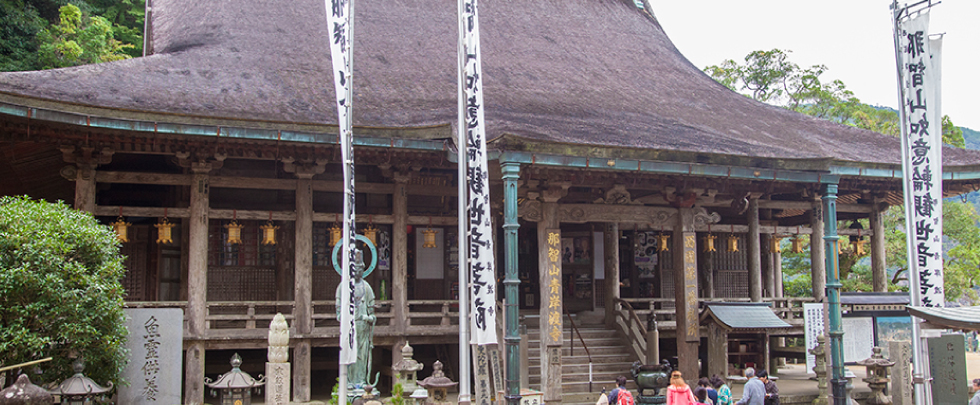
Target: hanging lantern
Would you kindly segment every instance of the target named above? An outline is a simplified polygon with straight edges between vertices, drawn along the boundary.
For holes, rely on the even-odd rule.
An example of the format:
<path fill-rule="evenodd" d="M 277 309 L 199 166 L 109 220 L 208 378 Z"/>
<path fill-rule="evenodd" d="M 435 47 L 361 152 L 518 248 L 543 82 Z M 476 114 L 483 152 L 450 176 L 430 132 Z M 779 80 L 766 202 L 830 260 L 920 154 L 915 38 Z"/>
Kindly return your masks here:
<path fill-rule="evenodd" d="M 709 233 L 702 238 L 703 246 L 703 251 L 707 253 L 708 252 L 716 252 L 717 250 L 715 247 L 715 241 L 718 237 Z"/>
<path fill-rule="evenodd" d="M 376 240 L 378 229 L 369 223 L 367 228 L 363 229 L 362 233 L 365 237 L 371 241 L 371 243 L 377 245 L 377 238 Z"/>
<path fill-rule="evenodd" d="M 159 244 L 169 244 L 173 243 L 172 236 L 172 228 L 176 225 L 170 222 L 166 216 L 161 219 L 159 223 L 153 225 L 158 231 L 158 237 L 156 241 Z"/>
<path fill-rule="evenodd" d="M 223 226 L 228 230 L 227 243 L 230 244 L 242 244 L 241 235 L 241 231 L 244 226 L 237 222 L 237 220 L 233 220 L 233 221 Z"/>
<path fill-rule="evenodd" d="M 436 235 L 439 231 L 429 228 L 422 230 L 423 236 L 423 243 L 422 248 L 437 248 L 436 239 Z"/>
<path fill-rule="evenodd" d="M 128 229 L 132 224 L 125 221 L 123 217 L 120 215 L 115 222 L 110 224 L 113 228 L 117 235 L 118 242 L 125 243 L 129 242 L 128 235 Z"/>
<path fill-rule="evenodd" d="M 670 235 L 662 233 L 657 235 L 658 243 L 658 251 L 664 252 L 665 251 L 669 251 L 669 243 Z"/>
<path fill-rule="evenodd" d="M 803 246 L 803 242 L 802 238 L 798 233 L 791 238 L 791 251 L 794 253 L 801 253 L 804 251 Z"/>
<path fill-rule="evenodd" d="M 261 244 L 266 245 L 276 245 L 276 231 L 280 227 L 275 225 L 271 220 L 264 225 L 259 227 L 262 232 L 262 239 Z"/>
<path fill-rule="evenodd" d="M 727 238 L 727 251 L 730 252 L 737 252 L 739 251 L 738 242 L 738 237 L 734 234 L 730 234 Z"/>
<path fill-rule="evenodd" d="M 341 225 L 335 222 L 328 230 L 330 233 L 330 243 L 329 241 L 330 246 L 334 246 L 341 241 L 343 233 L 343 229 Z"/>
<path fill-rule="evenodd" d="M 867 254 L 866 249 L 865 251 L 864 245 L 868 242 L 862 239 L 852 240 L 851 243 L 853 251 L 856 256 L 863 256 Z"/>
<path fill-rule="evenodd" d="M 770 238 L 770 252 L 781 252 L 781 241 L 783 237 L 774 235 L 773 233 Z"/>

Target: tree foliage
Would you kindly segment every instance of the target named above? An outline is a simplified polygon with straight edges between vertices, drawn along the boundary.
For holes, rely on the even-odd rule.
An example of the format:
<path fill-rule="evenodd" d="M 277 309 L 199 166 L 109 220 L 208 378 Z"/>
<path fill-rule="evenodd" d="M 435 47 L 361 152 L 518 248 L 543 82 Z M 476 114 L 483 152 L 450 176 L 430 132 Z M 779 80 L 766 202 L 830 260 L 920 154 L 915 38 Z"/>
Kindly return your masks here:
<path fill-rule="evenodd" d="M 58 28 L 62 23 L 62 15 L 61 8 L 69 4 L 69 0 L 0 0 L 0 7 L 4 12 L 0 14 L 0 71 L 20 71 L 72 65 L 49 63 L 42 63 L 41 47 L 48 46 L 48 52 L 58 49 L 58 41 L 65 41 Z M 122 46 L 112 53 L 137 57 L 142 55 L 143 41 L 142 36 L 144 24 L 144 0 L 72 0 L 71 4 L 81 11 L 81 25 L 87 25 L 86 21 L 91 17 L 100 17 L 108 24 L 110 37 Z M 98 58 L 84 58 L 75 64 L 90 63 Z M 70 50 L 71 46 L 63 43 L 60 47 Z M 50 35 L 43 36 L 46 30 Z"/>
<path fill-rule="evenodd" d="M 41 380 L 47 382 L 59 382 L 73 374 L 71 365 L 74 357 L 82 357 L 86 364 L 85 374 L 104 385 L 108 381 L 118 382 L 125 361 L 125 341 L 127 333 L 124 322 L 123 305 L 123 289 L 119 281 L 124 273 L 123 261 L 114 232 L 96 221 L 91 215 L 74 210 L 60 202 L 54 204 L 22 197 L 1 197 L 0 202 L 0 364 L 10 365 L 53 356 L 53 361 L 44 364 Z"/>
<path fill-rule="evenodd" d="M 114 38 L 112 24 L 102 17 L 96 16 L 86 17 L 78 7 L 73 4 L 69 4 L 60 8 L 60 22 L 44 30 L 37 36 L 41 42 L 39 49 L 39 62 L 43 68 L 54 68 L 113 61 L 131 58 L 122 51 L 133 46 L 122 43 Z"/>
<path fill-rule="evenodd" d="M 816 117 L 893 136 L 899 136 L 899 117 L 895 110 L 863 104 L 840 80 L 825 81 L 820 78 L 828 69 L 825 65 L 815 65 L 804 68 L 788 60 L 790 51 L 773 49 L 768 51 L 754 51 L 746 55 L 742 64 L 732 60 L 726 60 L 719 65 L 707 66 L 704 71 L 718 82 L 735 91 L 744 93 L 753 99 Z M 943 116 L 943 143 L 960 148 L 965 146 L 962 131 L 955 126 L 948 116 Z"/>
<path fill-rule="evenodd" d="M 840 80 L 826 82 L 820 79 L 828 67 L 819 65 L 802 68 L 788 59 L 789 51 L 774 49 L 769 51 L 754 51 L 745 56 L 743 64 L 729 59 L 717 65 L 707 67 L 703 70 L 722 85 L 760 101 L 816 117 L 893 136 L 899 136 L 900 131 L 898 114 L 895 110 L 863 104 Z M 944 204 L 945 286 L 947 301 L 965 298 L 970 301 L 978 299 L 973 287 L 980 282 L 980 218 L 972 204 L 947 200 Z M 892 207 L 885 213 L 883 222 L 886 233 L 886 261 L 892 274 L 890 290 L 907 289 L 907 264 L 904 225 L 905 219 L 902 207 Z M 848 238 L 842 238 L 842 250 L 839 256 L 839 271 L 844 291 L 871 291 L 871 270 L 867 258 L 858 256 L 847 244 Z M 783 253 L 784 293 L 791 296 L 812 296 L 812 288 L 810 276 L 809 245 L 806 241 L 804 253 Z M 966 145 L 962 129 L 956 127 L 948 116 L 942 116 L 942 136 L 944 144 L 962 148 Z"/>

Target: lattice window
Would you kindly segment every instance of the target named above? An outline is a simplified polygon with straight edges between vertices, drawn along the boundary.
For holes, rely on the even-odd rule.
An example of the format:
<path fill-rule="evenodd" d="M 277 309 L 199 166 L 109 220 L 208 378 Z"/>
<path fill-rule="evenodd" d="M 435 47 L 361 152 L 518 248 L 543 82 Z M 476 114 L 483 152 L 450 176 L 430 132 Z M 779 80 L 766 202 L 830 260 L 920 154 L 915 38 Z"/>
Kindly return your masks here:
<path fill-rule="evenodd" d="M 228 243 L 228 231 L 225 225 L 231 221 L 214 220 L 210 222 L 209 239 L 209 266 L 251 266 L 274 267 L 276 263 L 276 250 L 275 245 L 261 245 L 261 231 L 260 227 L 265 221 L 238 221 L 243 227 L 241 234 L 241 243 L 234 244 Z"/>
<path fill-rule="evenodd" d="M 749 296 L 748 279 L 748 270 L 719 270 L 714 281 L 715 297 L 722 298 L 744 298 Z"/>
<path fill-rule="evenodd" d="M 231 221 L 214 220 L 210 222 L 208 260 L 209 264 L 207 288 L 209 301 L 260 301 L 277 299 L 276 254 L 276 245 L 261 245 L 261 227 L 266 221 L 239 221 L 243 226 L 241 237 L 242 241 L 238 244 L 228 243 L 228 230 L 223 226 Z"/>

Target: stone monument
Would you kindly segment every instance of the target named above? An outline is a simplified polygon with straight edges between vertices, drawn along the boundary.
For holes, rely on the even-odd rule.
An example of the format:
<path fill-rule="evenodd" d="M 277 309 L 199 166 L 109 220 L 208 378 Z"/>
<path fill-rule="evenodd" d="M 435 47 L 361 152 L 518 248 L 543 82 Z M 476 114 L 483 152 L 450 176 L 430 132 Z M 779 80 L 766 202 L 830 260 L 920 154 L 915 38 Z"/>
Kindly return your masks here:
<path fill-rule="evenodd" d="M 129 360 L 123 371 L 122 378 L 130 384 L 121 384 L 117 387 L 118 403 L 137 405 L 162 404 L 174 404 L 181 403 L 182 362 L 183 328 L 184 315 L 181 308 L 128 308 L 123 310 L 126 316 L 126 325 L 129 335 L 126 346 L 129 352 Z"/>
<path fill-rule="evenodd" d="M 290 336 L 287 322 L 281 313 L 277 313 L 269 326 L 268 347 L 268 359 L 266 366 L 267 385 L 265 395 L 265 404 L 270 405 L 288 405 L 290 396 L 291 367 L 288 361 L 289 340 Z"/>
<path fill-rule="evenodd" d="M 895 405 L 913 405 L 912 394 L 913 391 L 912 380 L 911 346 L 910 342 L 900 341 L 889 342 L 889 357 L 896 362 L 891 373 L 891 389 L 889 390 L 892 400 Z"/>

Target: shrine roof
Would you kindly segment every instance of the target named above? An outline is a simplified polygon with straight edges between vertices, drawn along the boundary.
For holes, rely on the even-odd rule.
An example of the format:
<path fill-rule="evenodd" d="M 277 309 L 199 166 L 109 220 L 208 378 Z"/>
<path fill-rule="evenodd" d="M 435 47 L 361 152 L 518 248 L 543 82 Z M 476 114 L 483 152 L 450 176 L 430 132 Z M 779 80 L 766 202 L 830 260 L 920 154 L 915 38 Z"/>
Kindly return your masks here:
<path fill-rule="evenodd" d="M 729 302 L 731 303 L 707 303 L 700 317 L 702 323 L 709 318 L 729 329 L 738 331 L 749 330 L 759 330 L 792 328 L 792 326 L 776 316 L 769 303 Z"/>
<path fill-rule="evenodd" d="M 632 0 L 570 0 L 562 1 L 492 1 L 479 5 L 487 135 L 492 149 L 561 152 L 568 146 L 604 149 L 606 154 L 630 153 L 635 158 L 711 163 L 723 155 L 764 160 L 764 167 L 782 167 L 789 161 L 813 162 L 802 169 L 828 170 L 827 161 L 858 165 L 898 165 L 900 157 L 899 139 L 822 120 L 754 101 L 715 82 L 678 52 L 652 13 L 637 8 Z M 256 0 L 205 2 L 193 0 L 156 0 L 153 5 L 147 36 L 149 55 L 128 60 L 44 71 L 0 73 L 0 101 L 69 112 L 98 110 L 92 117 L 179 124 L 255 127 L 310 125 L 326 133 L 336 132 L 337 117 L 323 1 L 272 2 Z M 456 78 L 456 2 L 448 0 L 361 1 L 355 8 L 353 74 L 355 128 L 413 129 L 452 125 L 457 115 Z M 945 148 L 944 164 L 980 170 L 980 152 Z"/>
<path fill-rule="evenodd" d="M 913 316 L 921 318 L 937 327 L 962 330 L 969 330 L 980 331 L 980 306 L 954 307 L 935 307 L 907 306 L 909 313 Z"/>

